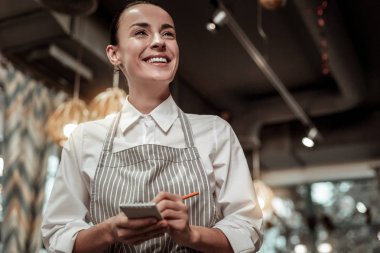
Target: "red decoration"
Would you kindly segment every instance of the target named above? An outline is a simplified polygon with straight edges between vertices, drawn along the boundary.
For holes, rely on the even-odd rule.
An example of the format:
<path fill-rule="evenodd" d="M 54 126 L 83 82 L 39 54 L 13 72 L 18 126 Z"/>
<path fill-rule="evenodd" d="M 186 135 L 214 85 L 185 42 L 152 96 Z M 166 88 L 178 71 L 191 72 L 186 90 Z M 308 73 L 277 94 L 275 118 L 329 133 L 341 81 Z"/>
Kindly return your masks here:
<path fill-rule="evenodd" d="M 316 11 L 317 19 L 317 24 L 319 29 L 320 37 L 320 47 L 321 67 L 321 71 L 323 75 L 327 75 L 330 74 L 330 69 L 328 61 L 329 60 L 328 47 L 328 43 L 325 35 L 325 31 L 326 21 L 324 15 L 326 11 L 328 4 L 328 0 L 321 0 L 321 2 Z"/>

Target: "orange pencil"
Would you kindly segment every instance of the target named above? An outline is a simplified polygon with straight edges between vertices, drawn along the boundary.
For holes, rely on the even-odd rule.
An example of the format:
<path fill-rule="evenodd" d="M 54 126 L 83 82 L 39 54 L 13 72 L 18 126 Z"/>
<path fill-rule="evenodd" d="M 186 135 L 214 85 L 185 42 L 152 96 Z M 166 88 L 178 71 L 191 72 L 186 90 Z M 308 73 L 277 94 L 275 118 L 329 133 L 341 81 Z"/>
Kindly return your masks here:
<path fill-rule="evenodd" d="M 192 192 L 192 193 L 182 196 L 183 201 L 184 200 L 191 197 L 195 196 L 199 194 L 199 192 Z"/>

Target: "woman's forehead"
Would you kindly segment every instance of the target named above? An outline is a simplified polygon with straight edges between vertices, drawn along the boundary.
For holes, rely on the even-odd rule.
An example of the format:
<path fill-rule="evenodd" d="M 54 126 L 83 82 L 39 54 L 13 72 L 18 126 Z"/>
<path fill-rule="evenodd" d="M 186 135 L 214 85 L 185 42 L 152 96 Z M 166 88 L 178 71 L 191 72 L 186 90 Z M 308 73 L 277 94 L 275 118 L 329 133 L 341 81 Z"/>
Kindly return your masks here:
<path fill-rule="evenodd" d="M 170 14 L 160 7 L 150 4 L 137 4 L 125 10 L 122 14 L 120 20 L 120 27 L 123 23 L 131 25 L 134 23 L 150 23 L 155 22 L 171 24 L 174 28 L 174 22 Z"/>

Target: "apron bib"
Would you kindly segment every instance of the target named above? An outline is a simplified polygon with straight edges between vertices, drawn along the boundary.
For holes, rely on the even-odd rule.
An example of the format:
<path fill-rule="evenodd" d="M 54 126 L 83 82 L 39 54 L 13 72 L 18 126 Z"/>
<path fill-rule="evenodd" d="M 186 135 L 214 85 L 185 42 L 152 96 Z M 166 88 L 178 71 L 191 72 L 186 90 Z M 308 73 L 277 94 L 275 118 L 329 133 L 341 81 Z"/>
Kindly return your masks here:
<path fill-rule="evenodd" d="M 186 148 L 175 148 L 152 144 L 141 145 L 112 153 L 113 141 L 115 137 L 121 115 L 120 112 L 115 118 L 109 128 L 91 188 L 90 216 L 93 223 L 97 224 L 111 217 L 116 215 L 120 212 L 119 205 L 125 203 L 135 203 L 150 202 L 160 191 L 164 191 L 180 195 L 184 195 L 196 191 L 201 193 L 197 196 L 184 200 L 185 204 L 189 207 L 189 225 L 212 227 L 216 221 L 216 211 L 215 204 L 207 177 L 197 149 L 194 145 L 193 137 L 190 125 L 186 115 L 179 109 L 179 116 L 186 143 Z M 195 250 L 177 245 L 167 233 L 163 236 L 146 241 L 138 245 L 129 245 L 118 243 L 106 248 L 103 252 L 121 253 L 132 252 L 196 252 Z"/>

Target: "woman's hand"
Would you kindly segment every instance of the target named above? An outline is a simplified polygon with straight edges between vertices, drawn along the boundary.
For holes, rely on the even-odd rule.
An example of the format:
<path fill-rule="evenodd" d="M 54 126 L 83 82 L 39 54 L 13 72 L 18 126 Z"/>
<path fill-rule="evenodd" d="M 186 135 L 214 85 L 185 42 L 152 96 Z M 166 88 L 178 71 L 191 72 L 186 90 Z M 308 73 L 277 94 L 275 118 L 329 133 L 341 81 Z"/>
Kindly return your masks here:
<path fill-rule="evenodd" d="M 125 244 L 134 245 L 138 244 L 150 239 L 163 235 L 166 231 L 167 225 L 165 221 L 159 221 L 154 218 L 129 219 L 124 213 L 119 213 L 119 214 L 105 221 L 110 227 L 112 238 L 113 243 L 120 242 Z"/>
<path fill-rule="evenodd" d="M 163 235 L 167 229 L 167 223 L 163 220 L 159 221 L 154 218 L 130 219 L 123 213 L 119 213 L 119 214 L 108 219 L 90 228 L 79 231 L 75 241 L 73 253 L 89 253 L 102 252 L 103 249 L 110 245 L 118 242 L 131 245 L 135 245 L 156 237 Z"/>
<path fill-rule="evenodd" d="M 189 225 L 188 208 L 183 202 L 181 196 L 173 194 L 166 192 L 160 192 L 153 200 L 157 205 L 158 209 L 167 225 L 168 230 L 167 231 L 169 234 L 177 244 L 185 246 L 190 246 L 195 238 L 195 234 Z"/>

